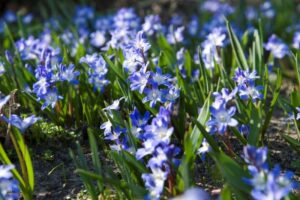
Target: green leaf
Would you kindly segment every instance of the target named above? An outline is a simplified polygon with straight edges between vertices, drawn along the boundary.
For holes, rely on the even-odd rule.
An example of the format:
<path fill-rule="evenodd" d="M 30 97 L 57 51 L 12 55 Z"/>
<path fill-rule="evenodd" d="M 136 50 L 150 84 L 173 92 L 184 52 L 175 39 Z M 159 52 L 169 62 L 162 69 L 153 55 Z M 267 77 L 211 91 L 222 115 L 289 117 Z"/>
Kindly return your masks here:
<path fill-rule="evenodd" d="M 224 185 L 221 192 L 220 199 L 221 200 L 231 200 L 232 199 L 231 194 L 231 193 L 230 189 L 228 185 Z"/>
<path fill-rule="evenodd" d="M 209 117 L 210 111 L 210 103 L 211 105 L 210 94 L 205 101 L 202 107 L 201 112 L 200 112 L 198 117 L 197 120 L 200 124 L 205 125 L 205 124 Z M 203 136 L 201 136 L 200 130 L 198 129 L 197 125 L 194 125 L 194 127 L 191 133 L 189 138 L 187 138 L 191 141 L 194 148 L 194 150 L 198 148 L 200 144 L 202 139 L 200 139 L 201 137 L 203 138 Z"/>
<path fill-rule="evenodd" d="M 300 142 L 291 137 L 287 135 L 283 135 L 285 134 L 282 135 L 286 142 L 288 142 L 294 150 L 298 152 L 300 155 Z"/>
<path fill-rule="evenodd" d="M 265 132 L 266 132 L 272 117 L 275 106 L 277 102 L 279 96 L 282 83 L 282 76 L 278 69 L 277 78 L 277 82 L 275 90 L 273 93 L 273 97 L 266 116 L 262 129 L 262 141 L 264 138 Z"/>
<path fill-rule="evenodd" d="M 234 54 L 239 66 L 243 68 L 244 69 L 249 69 L 249 67 L 245 56 L 243 52 L 243 50 L 239 42 L 237 37 L 233 31 L 228 21 L 225 23 L 227 24 L 227 28 L 229 35 L 232 47 Z"/>
<path fill-rule="evenodd" d="M 72 150 L 69 150 L 70 155 L 71 157 L 74 161 L 76 166 L 76 171 L 80 171 L 80 170 L 84 171 L 88 171 L 88 168 L 87 163 L 81 148 L 78 142 L 76 142 L 77 150 L 77 155 L 76 157 Z M 88 176 L 83 175 L 85 174 L 80 174 L 86 189 L 93 200 L 97 200 L 98 198 L 97 192 L 92 179 Z"/>
<path fill-rule="evenodd" d="M 96 137 L 95 137 L 93 129 L 89 128 L 88 129 L 88 134 L 89 140 L 92 156 L 93 167 L 94 167 L 97 174 L 102 175 L 102 168 L 101 163 L 99 157 L 99 153 L 97 141 Z M 101 194 L 102 192 L 104 187 L 104 183 L 99 180 L 98 182 L 97 180 L 98 187 Z"/>
<path fill-rule="evenodd" d="M 17 168 L 16 170 L 15 168 L 11 170 L 12 173 L 14 177 L 19 183 L 22 191 L 26 190 L 26 186 L 24 181 L 23 179 L 17 170 Z M 10 165 L 8 164 L 13 164 L 8 157 L 1 143 L 0 144 L 0 158 L 2 163 L 3 161 L 3 164 Z"/>
<path fill-rule="evenodd" d="M 186 50 L 185 53 L 184 57 L 186 58 L 184 59 L 185 61 L 184 65 L 186 70 L 187 76 L 189 78 L 191 78 L 192 70 L 192 59 L 190 54 L 188 50 Z"/>
<path fill-rule="evenodd" d="M 29 151 L 24 141 L 23 136 L 19 130 L 15 128 L 13 128 L 13 130 L 11 134 L 11 138 L 15 149 L 17 152 L 19 160 L 20 166 L 21 166 L 23 179 L 26 185 L 26 196 L 32 196 L 32 195 L 34 188 L 34 171 Z"/>
<path fill-rule="evenodd" d="M 125 83 L 126 83 L 126 80 L 122 73 L 122 69 L 121 67 L 117 67 L 108 57 L 106 54 L 101 54 L 103 58 L 106 62 L 108 65 L 118 77 L 119 78 Z"/>
<path fill-rule="evenodd" d="M 260 139 L 260 131 L 262 126 L 261 111 L 258 105 L 257 107 L 251 102 L 249 102 L 250 107 L 249 108 L 251 113 L 250 124 L 250 132 L 248 138 L 248 143 L 253 146 L 258 146 L 258 143 Z"/>

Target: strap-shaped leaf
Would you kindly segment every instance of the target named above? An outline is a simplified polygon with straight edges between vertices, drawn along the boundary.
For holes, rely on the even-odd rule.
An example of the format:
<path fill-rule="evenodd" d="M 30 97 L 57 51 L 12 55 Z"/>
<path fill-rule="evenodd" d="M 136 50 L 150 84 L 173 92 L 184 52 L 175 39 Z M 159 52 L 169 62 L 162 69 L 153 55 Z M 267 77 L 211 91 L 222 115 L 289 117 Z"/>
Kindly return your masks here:
<path fill-rule="evenodd" d="M 245 56 L 243 52 L 243 50 L 237 37 L 233 31 L 231 26 L 230 25 L 228 21 L 225 23 L 227 24 L 227 28 L 231 43 L 235 57 L 240 67 L 242 67 L 244 69 L 249 69 L 249 67 Z"/>

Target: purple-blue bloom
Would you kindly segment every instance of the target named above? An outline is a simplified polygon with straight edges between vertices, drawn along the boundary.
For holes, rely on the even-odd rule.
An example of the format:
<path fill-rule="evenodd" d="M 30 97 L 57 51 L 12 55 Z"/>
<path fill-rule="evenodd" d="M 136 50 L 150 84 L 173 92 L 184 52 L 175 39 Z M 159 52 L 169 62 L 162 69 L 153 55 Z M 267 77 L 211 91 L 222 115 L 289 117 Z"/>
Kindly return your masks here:
<path fill-rule="evenodd" d="M 157 85 L 153 85 L 153 87 L 151 88 L 146 88 L 145 87 L 144 92 L 147 96 L 143 98 L 142 102 L 144 103 L 150 101 L 150 107 L 154 107 L 157 102 L 162 102 L 163 95 L 163 91 L 158 88 Z"/>
<path fill-rule="evenodd" d="M 297 120 L 299 120 L 300 118 L 300 107 L 296 107 L 297 112 L 296 119 Z"/>
<path fill-rule="evenodd" d="M 161 24 L 160 17 L 157 15 L 149 15 L 145 17 L 145 21 L 143 25 L 142 26 L 144 32 L 148 35 L 152 36 L 154 34 L 163 30 L 163 25 Z"/>
<path fill-rule="evenodd" d="M 255 80 L 259 78 L 259 76 L 257 76 L 257 74 L 256 70 L 253 70 L 251 73 L 249 69 L 243 70 L 241 68 L 237 68 L 235 71 L 235 75 L 234 75 L 233 79 L 238 85 L 238 86 L 246 84 L 252 84 Z"/>
<path fill-rule="evenodd" d="M 280 39 L 275 35 L 273 34 L 269 39 L 267 43 L 264 46 L 267 51 L 271 51 L 275 58 L 281 59 L 285 56 L 289 54 L 289 50 L 288 46 L 284 43 L 283 43 L 281 39 Z"/>
<path fill-rule="evenodd" d="M 252 84 L 248 85 L 241 85 L 239 88 L 239 95 L 242 100 L 247 100 L 251 98 L 253 102 L 257 102 L 255 101 L 259 100 L 263 99 L 263 94 L 259 91 L 263 90 L 263 86 L 255 86 L 253 82 Z"/>
<path fill-rule="evenodd" d="M 0 165 L 0 199 L 7 200 L 15 200 L 20 198 L 19 184 L 18 183 L 14 178 L 13 180 L 13 175 L 11 171 L 15 167 L 12 165 Z"/>
<path fill-rule="evenodd" d="M 159 168 L 153 168 L 151 174 L 142 174 L 142 179 L 144 180 L 146 188 L 148 189 L 149 193 L 150 199 L 157 200 L 159 199 L 162 192 L 163 192 L 164 184 L 167 178 L 168 174 L 169 173 Z"/>
<path fill-rule="evenodd" d="M 218 92 L 214 92 L 213 95 L 214 96 L 216 101 L 224 100 L 226 103 L 233 99 L 235 96 L 238 90 L 237 88 L 233 89 L 230 93 L 230 90 L 227 88 L 222 88 L 220 93 Z"/>
<path fill-rule="evenodd" d="M 210 107 L 211 114 L 211 118 L 206 124 L 210 129 L 212 133 L 215 132 L 217 132 L 221 134 L 224 134 L 228 126 L 234 127 L 238 125 L 238 121 L 231 117 L 233 117 L 236 111 L 236 109 L 234 106 L 230 107 L 227 111 L 226 107 L 226 103 L 222 101 L 218 101 Z"/>
<path fill-rule="evenodd" d="M 170 44 L 174 44 L 183 42 L 184 38 L 184 37 L 183 33 L 185 28 L 182 26 L 183 27 L 179 27 L 174 31 L 172 27 L 171 29 L 167 35 L 167 39 Z"/>
<path fill-rule="evenodd" d="M 244 146 L 244 159 L 248 165 L 248 169 L 252 177 L 250 178 L 244 178 L 244 180 L 247 184 L 251 185 L 253 189 L 252 188 L 251 194 L 252 198 L 256 200 L 279 200 L 287 196 L 294 189 L 298 187 L 298 183 L 297 185 L 292 179 L 294 175 L 290 172 L 286 172 L 285 174 L 281 174 L 279 165 L 277 165 L 270 171 L 266 162 L 267 158 L 267 148 L 265 147 L 257 148 L 253 146 Z"/>
<path fill-rule="evenodd" d="M 128 29 L 137 30 L 140 26 L 140 19 L 135 12 L 133 8 L 120 8 L 114 17 L 113 19 L 114 23 L 114 27 L 117 29 Z"/>
<path fill-rule="evenodd" d="M 139 111 L 135 108 L 133 112 L 131 114 L 130 112 L 130 117 L 132 125 L 138 127 L 144 128 L 148 122 L 150 118 L 150 112 L 148 111 L 147 110 L 143 116 L 142 116 Z"/>
<path fill-rule="evenodd" d="M 265 147 L 257 148 L 253 146 L 247 145 L 248 146 L 244 146 L 243 153 L 244 151 L 244 159 L 247 164 L 252 165 L 258 168 L 262 168 L 267 159 L 267 148 Z"/>
<path fill-rule="evenodd" d="M 80 82 L 77 80 L 77 76 L 81 75 L 79 71 L 75 71 L 75 65 L 71 64 L 67 67 L 65 65 L 61 64 L 59 67 L 59 76 L 62 81 L 66 81 L 71 83 L 73 84 L 77 84 Z"/>
<path fill-rule="evenodd" d="M 1 117 L 3 120 L 19 129 L 22 133 L 30 126 L 37 122 L 37 121 L 41 119 L 40 117 L 35 117 L 35 115 L 32 115 L 26 118 L 22 119 L 17 115 L 13 114 L 9 117 L 11 118 L 6 118 L 3 114 Z"/>
<path fill-rule="evenodd" d="M 56 89 L 50 89 L 46 94 L 42 95 L 37 99 L 40 100 L 44 100 L 44 102 L 41 108 L 43 110 L 50 105 L 52 109 L 53 108 L 54 108 L 56 104 L 57 101 L 61 99 L 63 99 L 63 97 L 58 94 Z"/>
<path fill-rule="evenodd" d="M 0 99 L 0 111 L 1 111 L 3 107 L 9 100 L 11 96 L 9 95 L 6 96 Z"/>
<path fill-rule="evenodd" d="M 162 69 L 160 67 L 156 67 L 156 72 L 149 72 L 151 73 L 151 77 L 149 81 L 150 84 L 154 85 L 158 85 L 158 86 L 162 85 L 169 86 L 167 87 L 171 86 L 170 82 L 169 81 L 171 77 L 169 74 L 163 74 Z"/>
<path fill-rule="evenodd" d="M 147 65 L 143 65 L 140 70 L 131 74 L 129 78 L 130 82 L 130 87 L 132 91 L 137 90 L 141 93 L 143 93 L 144 90 L 147 85 L 150 74 L 151 73 L 147 71 Z"/>
<path fill-rule="evenodd" d="M 99 31 L 97 31 L 90 34 L 90 41 L 91 45 L 98 48 L 104 45 L 106 41 L 105 32 Z"/>
<path fill-rule="evenodd" d="M 293 39 L 293 45 L 292 46 L 297 49 L 300 49 L 300 32 L 295 32 Z"/>

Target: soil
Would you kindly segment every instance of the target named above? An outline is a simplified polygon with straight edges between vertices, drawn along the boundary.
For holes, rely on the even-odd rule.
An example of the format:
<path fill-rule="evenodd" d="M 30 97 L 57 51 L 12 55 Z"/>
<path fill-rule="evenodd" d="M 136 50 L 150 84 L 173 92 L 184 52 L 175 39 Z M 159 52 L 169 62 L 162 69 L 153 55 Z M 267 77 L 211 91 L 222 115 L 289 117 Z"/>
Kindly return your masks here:
<path fill-rule="evenodd" d="M 75 149 L 74 141 L 60 141 L 56 140 L 54 141 L 49 141 L 45 144 L 41 144 L 33 148 L 34 150 L 33 162 L 35 171 L 35 178 L 36 182 L 35 197 L 38 200 L 48 200 L 71 199 L 76 199 L 79 192 L 84 190 L 82 181 L 81 181 L 79 176 L 75 172 L 75 165 L 69 154 L 69 149 Z M 85 156 L 89 157 L 88 152 Z M 46 156 L 47 153 L 51 155 Z"/>

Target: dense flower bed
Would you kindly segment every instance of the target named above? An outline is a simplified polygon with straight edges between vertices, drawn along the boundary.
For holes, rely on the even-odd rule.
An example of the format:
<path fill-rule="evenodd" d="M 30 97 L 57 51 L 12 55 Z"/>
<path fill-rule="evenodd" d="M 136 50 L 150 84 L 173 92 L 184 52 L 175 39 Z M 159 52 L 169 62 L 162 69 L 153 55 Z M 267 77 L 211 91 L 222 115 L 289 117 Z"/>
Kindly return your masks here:
<path fill-rule="evenodd" d="M 0 29 L 3 46 L 0 62 L 1 96 L 0 105 L 2 125 L 8 132 L 2 135 L 6 142 L 0 145 L 0 159 L 3 164 L 0 168 L 0 199 L 34 199 L 34 174 L 29 151 L 24 138 L 24 133 L 41 132 L 38 124 L 51 122 L 67 130 L 76 129 L 80 133 L 87 132 L 92 154 L 92 166 L 88 166 L 79 144 L 70 154 L 77 167 L 76 172 L 81 178 L 91 198 L 140 199 L 211 199 L 208 189 L 197 187 L 199 179 L 195 174 L 200 165 L 207 162 L 216 164 L 223 187 L 219 195 L 221 199 L 255 199 L 260 200 L 299 199 L 298 184 L 291 172 L 268 160 L 268 140 L 266 136 L 275 109 L 289 115 L 285 124 L 294 123 L 292 130 L 288 128 L 281 136 L 299 153 L 300 79 L 298 56 L 300 45 L 300 31 L 293 2 L 267 1 L 257 5 L 230 4 L 222 1 L 204 1 L 199 6 L 199 13 L 180 15 L 175 13 L 166 20 L 161 20 L 160 15 L 152 14 L 140 17 L 133 8 L 122 8 L 112 13 L 99 13 L 91 6 L 76 6 L 74 12 L 67 8 L 59 15 L 48 16 L 44 19 L 28 13 L 6 11 L 2 17 Z M 287 96 L 281 92 L 282 81 L 293 79 L 294 90 Z M 8 155 L 8 147 L 13 147 L 18 158 L 15 168 Z M 290 132 L 297 130 L 297 138 L 289 136 Z M 109 166 L 104 163 L 104 157 L 111 161 Z M 60 4 L 57 8 L 71 5 Z M 292 70 L 292 75 L 287 74 L 287 70 Z M 278 35 L 284 36 L 285 42 Z"/>

